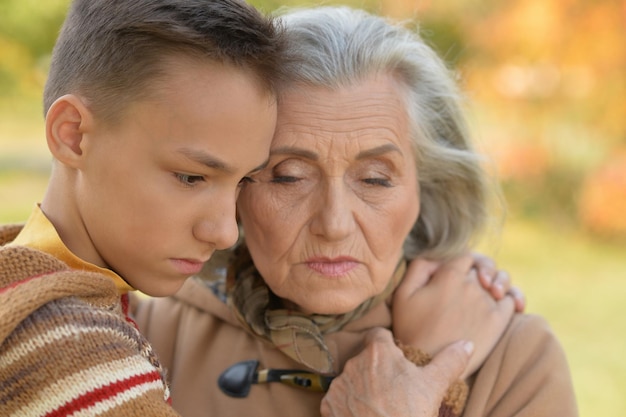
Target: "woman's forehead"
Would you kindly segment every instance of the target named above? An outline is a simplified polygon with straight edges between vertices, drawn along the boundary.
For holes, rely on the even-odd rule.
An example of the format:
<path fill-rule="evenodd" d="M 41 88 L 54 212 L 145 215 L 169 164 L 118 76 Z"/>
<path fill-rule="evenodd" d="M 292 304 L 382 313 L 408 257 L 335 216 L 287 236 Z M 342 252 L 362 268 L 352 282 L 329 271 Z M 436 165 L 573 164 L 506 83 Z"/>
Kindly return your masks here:
<path fill-rule="evenodd" d="M 293 88 L 285 93 L 279 105 L 277 127 L 272 147 L 274 153 L 286 148 L 317 148 L 350 146 L 359 148 L 358 152 L 364 152 L 364 149 L 377 148 L 389 144 L 404 148 L 409 143 L 409 120 L 403 93 L 399 92 L 398 84 L 390 77 L 377 76 L 369 78 L 349 86 L 336 89 L 309 86 Z"/>

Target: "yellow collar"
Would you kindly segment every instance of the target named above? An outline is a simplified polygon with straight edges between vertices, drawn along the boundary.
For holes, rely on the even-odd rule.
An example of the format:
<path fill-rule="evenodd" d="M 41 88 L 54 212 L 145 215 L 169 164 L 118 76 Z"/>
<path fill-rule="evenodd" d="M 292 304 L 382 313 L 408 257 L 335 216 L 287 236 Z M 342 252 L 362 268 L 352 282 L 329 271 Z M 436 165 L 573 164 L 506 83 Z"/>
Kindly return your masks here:
<path fill-rule="evenodd" d="M 108 277 L 113 280 L 119 293 L 123 294 L 134 289 L 118 275 L 110 269 L 102 268 L 80 259 L 69 250 L 62 241 L 57 232 L 54 226 L 42 211 L 37 204 L 24 227 L 11 245 L 19 245 L 28 247 L 48 253 L 67 264 L 70 268 L 100 273 Z"/>

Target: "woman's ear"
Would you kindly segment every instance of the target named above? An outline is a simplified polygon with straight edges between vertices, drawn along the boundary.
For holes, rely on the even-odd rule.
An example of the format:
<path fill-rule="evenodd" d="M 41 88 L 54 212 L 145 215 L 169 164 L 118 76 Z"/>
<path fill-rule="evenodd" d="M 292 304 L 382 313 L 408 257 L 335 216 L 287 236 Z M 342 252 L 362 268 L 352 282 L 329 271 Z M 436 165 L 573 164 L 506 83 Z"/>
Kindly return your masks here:
<path fill-rule="evenodd" d="M 78 167 L 82 159 L 83 153 L 83 143 L 84 135 L 93 122 L 93 115 L 81 98 L 73 94 L 69 94 L 58 98 L 50 107 L 47 113 L 45 122 L 47 143 L 51 153 L 54 157 L 62 163 L 71 167 Z"/>

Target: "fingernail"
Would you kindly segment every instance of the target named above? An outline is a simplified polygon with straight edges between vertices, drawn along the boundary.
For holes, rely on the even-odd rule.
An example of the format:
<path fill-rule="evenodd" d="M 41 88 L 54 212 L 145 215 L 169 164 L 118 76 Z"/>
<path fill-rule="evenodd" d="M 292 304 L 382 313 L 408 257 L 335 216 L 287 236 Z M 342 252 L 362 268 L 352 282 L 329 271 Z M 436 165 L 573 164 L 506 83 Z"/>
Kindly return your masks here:
<path fill-rule="evenodd" d="M 466 352 L 469 356 L 470 355 L 473 353 L 474 349 L 474 343 L 470 341 L 465 341 L 463 344 L 463 348 Z"/>

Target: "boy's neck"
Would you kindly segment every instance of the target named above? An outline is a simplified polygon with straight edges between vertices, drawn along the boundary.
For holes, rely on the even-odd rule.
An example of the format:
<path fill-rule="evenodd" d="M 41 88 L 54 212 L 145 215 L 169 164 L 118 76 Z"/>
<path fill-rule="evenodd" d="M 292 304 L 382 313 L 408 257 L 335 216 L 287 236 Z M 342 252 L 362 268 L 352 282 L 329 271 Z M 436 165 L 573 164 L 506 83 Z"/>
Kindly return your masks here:
<path fill-rule="evenodd" d="M 84 226 L 77 203 L 77 199 L 74 191 L 76 187 L 76 171 L 63 165 L 56 160 L 50 179 L 40 207 L 42 211 L 55 228 L 63 244 L 77 257 L 85 261 L 102 268 L 109 268 L 95 249 Z"/>

